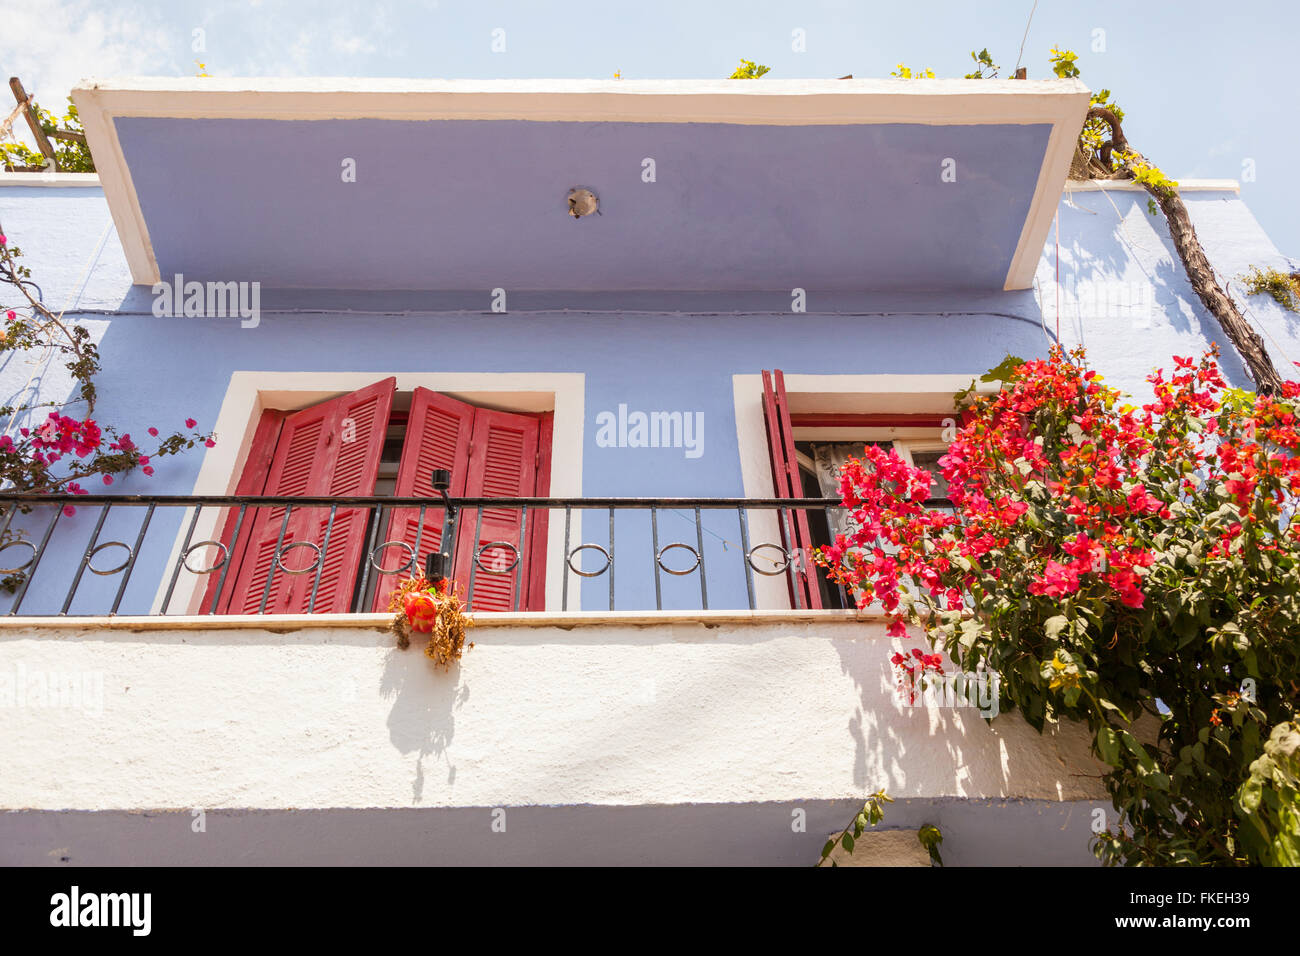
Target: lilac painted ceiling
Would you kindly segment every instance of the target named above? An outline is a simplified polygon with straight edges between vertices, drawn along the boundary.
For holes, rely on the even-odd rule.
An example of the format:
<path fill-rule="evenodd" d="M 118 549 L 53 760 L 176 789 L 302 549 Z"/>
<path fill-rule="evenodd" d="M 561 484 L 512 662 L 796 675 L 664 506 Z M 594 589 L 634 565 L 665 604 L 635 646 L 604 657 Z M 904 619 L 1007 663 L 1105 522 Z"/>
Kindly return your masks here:
<path fill-rule="evenodd" d="M 804 126 L 496 120 L 298 120 L 117 117 L 114 122 L 161 274 L 292 288 L 447 290 L 493 289 L 578 290 L 1001 290 L 1030 208 L 1052 126 L 887 124 Z M 580 184 L 599 195 L 601 215 L 576 220 L 567 214 L 566 194 Z M 343 182 L 343 161 L 356 160 L 356 182 Z M 655 182 L 643 182 L 643 159 L 654 159 Z M 944 161 L 954 160 L 955 182 L 943 182 Z"/>

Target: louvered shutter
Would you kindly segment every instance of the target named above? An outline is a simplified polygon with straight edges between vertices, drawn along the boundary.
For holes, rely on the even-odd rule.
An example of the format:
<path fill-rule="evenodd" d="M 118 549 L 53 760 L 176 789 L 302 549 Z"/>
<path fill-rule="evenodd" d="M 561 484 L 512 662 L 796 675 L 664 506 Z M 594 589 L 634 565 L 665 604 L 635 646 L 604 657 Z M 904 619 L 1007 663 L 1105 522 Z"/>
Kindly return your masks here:
<path fill-rule="evenodd" d="M 762 370 L 763 406 L 776 498 L 803 497 L 782 370 Z M 810 559 L 812 542 L 807 516 L 803 510 L 786 511 L 785 520 L 779 521 L 783 546 L 793 553 L 800 555 L 802 559 L 787 578 L 792 602 L 795 607 L 820 609 L 822 605 L 820 591 Z"/>
<path fill-rule="evenodd" d="M 284 507 L 257 508 L 249 533 L 247 549 L 235 580 L 228 606 L 229 613 L 305 613 L 338 613 L 350 610 L 359 565 L 364 550 L 367 509 L 338 507 L 331 525 L 329 507 L 293 508 L 286 525 Z M 284 420 L 263 493 L 269 496 L 349 496 L 373 494 L 396 381 L 392 377 L 365 388 L 290 415 Z M 277 543 L 281 543 L 281 565 L 293 571 L 313 566 L 319 549 L 322 567 L 305 574 L 289 574 L 273 566 Z M 317 547 L 288 547 L 299 542 L 309 542 Z"/>
<path fill-rule="evenodd" d="M 227 613 L 234 583 L 248 545 L 250 528 L 255 516 L 253 512 L 245 510 L 243 522 L 239 520 L 239 509 L 227 509 L 220 540 L 226 550 L 227 568 L 223 579 L 222 569 L 208 575 L 206 592 L 200 606 L 200 612 L 211 610 L 213 600 L 218 600 L 218 606 L 215 613 Z M 260 417 L 234 494 L 254 496 L 263 494 L 275 453 L 282 424 L 290 412 L 274 409 L 264 409 Z M 217 595 L 219 586 L 222 593 Z"/>
<path fill-rule="evenodd" d="M 549 524 L 549 512 L 544 509 L 529 510 L 527 518 L 529 548 L 525 557 L 527 578 L 524 583 L 526 593 L 520 610 L 540 611 L 545 609 L 546 558 Z M 550 476 L 553 435 L 553 412 L 539 413 L 538 466 L 534 493 L 535 497 L 548 497 L 550 493 Z"/>
<path fill-rule="evenodd" d="M 431 503 L 424 511 L 423 522 L 418 508 L 396 509 L 387 523 L 387 530 L 380 543 L 401 542 L 411 549 L 395 546 L 376 550 L 376 563 L 381 568 L 398 568 L 414 554 L 416 567 L 402 569 L 398 574 L 378 574 L 373 610 L 386 612 L 392 590 L 413 572 L 422 572 L 425 555 L 436 550 L 441 541 L 443 512 L 431 484 L 431 474 L 434 469 L 449 469 L 452 476 L 451 496 L 461 496 L 465 493 L 470 443 L 475 407 L 424 388 L 414 390 L 394 494 L 398 496 L 418 496 L 431 498 Z"/>
<path fill-rule="evenodd" d="M 519 591 L 519 606 L 523 607 L 526 596 L 522 577 L 526 572 L 538 512 L 533 511 L 521 537 L 521 509 L 483 507 L 480 521 L 475 509 L 465 509 L 457 539 L 456 578 L 467 595 L 471 572 L 473 576 L 472 610 L 507 611 L 516 609 L 516 587 Z M 466 497 L 529 497 L 536 492 L 540 425 L 538 417 L 479 408 L 475 410 L 474 428 L 465 493 Z M 507 542 L 516 550 L 499 547 L 484 550 L 477 567 L 473 567 L 475 550 L 492 542 Z"/>

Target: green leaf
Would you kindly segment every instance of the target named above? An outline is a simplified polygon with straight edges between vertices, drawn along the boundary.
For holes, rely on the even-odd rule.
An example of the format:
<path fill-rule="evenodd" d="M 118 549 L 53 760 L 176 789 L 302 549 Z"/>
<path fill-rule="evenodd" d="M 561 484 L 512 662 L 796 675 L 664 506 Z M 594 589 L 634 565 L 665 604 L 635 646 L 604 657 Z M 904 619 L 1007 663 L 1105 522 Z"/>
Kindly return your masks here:
<path fill-rule="evenodd" d="M 1025 360 L 1008 354 L 1002 362 L 980 378 L 981 382 L 1010 381 L 1013 377 L 1015 372 L 1021 365 L 1025 364 Z"/>
<path fill-rule="evenodd" d="M 1114 730 L 1108 726 L 1104 726 L 1098 732 L 1096 739 L 1098 751 L 1103 762 L 1113 766 L 1119 766 L 1119 740 Z"/>
<path fill-rule="evenodd" d="M 1062 630 L 1070 626 L 1069 619 L 1062 615 L 1058 615 L 1047 619 L 1044 625 L 1044 630 L 1048 639 L 1053 640 L 1057 640 Z"/>

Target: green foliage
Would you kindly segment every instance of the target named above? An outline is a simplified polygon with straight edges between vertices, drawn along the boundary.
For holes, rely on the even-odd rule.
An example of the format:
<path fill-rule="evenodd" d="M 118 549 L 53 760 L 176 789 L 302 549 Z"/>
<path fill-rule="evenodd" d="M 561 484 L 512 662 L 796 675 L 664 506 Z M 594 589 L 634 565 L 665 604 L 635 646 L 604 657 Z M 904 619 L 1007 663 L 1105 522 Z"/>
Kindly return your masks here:
<path fill-rule="evenodd" d="M 770 71 L 770 66 L 756 64 L 754 61 L 746 60 L 742 58 L 740 62 L 741 65 L 730 75 L 729 79 L 756 79 L 761 77 Z"/>
<path fill-rule="evenodd" d="M 896 71 L 891 71 L 891 76 L 906 79 L 936 78 L 934 72 L 928 68 L 923 70 L 913 71 L 902 63 L 898 63 Z"/>
<path fill-rule="evenodd" d="M 1293 312 L 1300 312 L 1300 273 L 1287 274 L 1273 268 L 1261 269 L 1256 266 L 1251 266 L 1249 272 L 1238 276 L 1238 280 L 1244 282 L 1248 295 L 1268 294 L 1284 308 Z"/>
<path fill-rule="evenodd" d="M 1300 726 L 1293 721 L 1275 725 L 1264 747 L 1264 753 L 1250 765 L 1250 776 L 1236 792 L 1234 806 L 1243 823 L 1239 831 L 1241 842 L 1247 845 L 1256 859 L 1268 866 L 1300 866 Z"/>
<path fill-rule="evenodd" d="M 940 854 L 939 847 L 943 839 L 940 829 L 936 826 L 931 824 L 926 824 L 919 829 L 918 834 L 919 842 L 928 852 L 933 864 L 943 866 Z"/>
<path fill-rule="evenodd" d="M 94 172 L 95 168 L 88 145 L 81 141 L 55 138 L 52 134 L 60 130 L 84 134 L 75 105 L 69 96 L 67 111 L 59 121 L 51 112 L 32 103 L 40 125 L 50 139 L 60 171 L 67 172 Z M 44 156 L 22 144 L 7 144 L 0 144 L 0 155 L 3 155 L 6 167 L 30 166 L 45 167 L 46 160 Z"/>
<path fill-rule="evenodd" d="M 1051 51 L 1050 60 L 1054 74 L 1059 78 L 1076 78 L 1081 74 L 1076 64 L 1077 54 L 1071 51 L 1063 51 L 1053 47 Z"/>
<path fill-rule="evenodd" d="M 994 64 L 988 50 L 984 47 L 978 54 L 973 51 L 969 54 L 975 63 L 975 71 L 964 75 L 964 79 L 972 79 L 995 78 L 1000 69 L 999 65 Z"/>
<path fill-rule="evenodd" d="M 1114 130 L 1104 118 L 1094 116 L 1086 120 L 1078 141 L 1079 150 L 1094 167 L 1101 166 L 1100 173 L 1108 176 L 1117 173 L 1123 173 L 1156 194 L 1170 196 L 1176 193 L 1178 183 L 1171 179 L 1138 152 L 1121 148 L 1124 144 L 1116 142 L 1112 144 Z M 1080 73 L 1075 52 L 1052 48 L 1050 60 L 1055 75 L 1062 78 L 1078 78 Z M 1090 108 L 1102 108 L 1109 111 L 1122 126 L 1126 113 L 1113 101 L 1110 89 L 1103 89 L 1090 96 Z M 1104 156 L 1104 150 L 1109 143 L 1115 147 L 1109 152 L 1109 164 Z M 1154 207 L 1149 202 L 1148 211 L 1155 215 Z"/>
<path fill-rule="evenodd" d="M 883 818 L 884 804 L 894 802 L 883 789 L 870 796 L 850 825 L 824 845 L 818 866 L 824 865 L 838 843 L 847 852 L 852 854 L 859 839 L 868 827 L 875 827 Z M 925 824 L 918 831 L 918 840 L 927 851 L 934 865 L 943 866 L 939 848 L 943 838 L 940 829 L 932 824 Z M 831 867 L 838 865 L 832 860 Z"/>
<path fill-rule="evenodd" d="M 1128 151 L 1117 151 L 1111 155 L 1118 160 L 1121 166 L 1126 166 L 1135 181 L 1163 195 L 1172 195 L 1177 189 L 1178 185 L 1177 181 L 1171 180 L 1158 168 L 1151 164 L 1138 154 Z"/>
<path fill-rule="evenodd" d="M 1091 118 L 1086 121 L 1080 137 L 1080 144 L 1088 150 L 1095 153 L 1111 136 L 1111 128 L 1105 120 L 1098 118 Z M 1100 107 L 1110 110 L 1122 124 L 1125 114 L 1122 108 L 1111 99 L 1111 90 L 1103 89 L 1090 96 L 1090 107 Z"/>
<path fill-rule="evenodd" d="M 925 509 L 930 475 L 871 445 L 840 472 L 853 527 L 818 554 L 834 580 L 858 593 L 861 608 L 880 601 L 900 632 L 916 627 L 962 671 L 999 674 L 999 711 L 1016 710 L 1037 731 L 1064 722 L 1086 725 L 1115 813 L 1092 847 L 1104 863 L 1132 865 L 1246 865 L 1288 861 L 1297 856 L 1296 715 L 1300 680 L 1300 382 L 1285 382 L 1276 397 L 1227 388 L 1212 356 L 1176 359 L 1172 375 L 1157 370 L 1149 379 L 1155 400 L 1137 409 L 1085 364 L 1083 353 L 1053 350 L 1048 360 L 1006 361 L 988 377 L 1003 384 L 997 393 L 967 392 L 963 421 L 940 464 L 954 512 Z"/>
<path fill-rule="evenodd" d="M 837 836 L 827 841 L 822 850 L 818 866 L 823 865 L 838 843 L 850 854 L 854 851 L 855 841 L 860 838 L 868 826 L 875 827 L 883 819 L 884 804 L 894 802 L 882 789 L 869 797 L 851 824 Z M 832 868 L 837 865 L 832 861 Z"/>

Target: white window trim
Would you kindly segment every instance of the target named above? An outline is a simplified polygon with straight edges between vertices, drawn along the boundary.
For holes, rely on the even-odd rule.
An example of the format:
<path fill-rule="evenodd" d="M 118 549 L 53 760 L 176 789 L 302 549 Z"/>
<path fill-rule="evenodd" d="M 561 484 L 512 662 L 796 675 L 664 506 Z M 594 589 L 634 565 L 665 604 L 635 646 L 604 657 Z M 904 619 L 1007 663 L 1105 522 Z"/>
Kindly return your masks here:
<path fill-rule="evenodd" d="M 235 371 L 232 375 L 214 427 L 216 445 L 206 451 L 192 493 L 196 495 L 234 495 L 261 413 L 267 409 L 298 410 L 354 391 L 387 377 L 395 376 L 397 392 L 408 392 L 421 386 L 476 405 L 517 412 L 554 411 L 549 497 L 580 497 L 581 489 L 585 387 L 584 373 L 370 372 Z M 183 571 L 169 605 L 168 614 L 198 614 L 209 575 L 193 575 Z M 193 510 L 185 511 L 151 613 L 160 614 L 173 569 L 182 552 Z M 563 582 L 562 562 L 550 560 L 546 569 L 545 608 L 560 608 Z M 207 509 L 195 527 L 191 543 L 220 538 L 217 509 Z M 548 529 L 547 556 L 564 553 L 564 523 L 552 514 Z M 572 534 L 581 541 L 580 513 L 574 512 Z"/>
<path fill-rule="evenodd" d="M 978 382 L 983 371 L 966 374 L 787 374 L 783 375 L 790 414 L 953 414 L 953 395 L 975 382 L 980 391 L 995 391 L 998 385 Z M 775 497 L 763 409 L 763 387 L 761 374 L 737 374 L 733 376 L 733 396 L 743 492 L 746 497 L 767 498 Z M 757 609 L 790 609 L 790 600 L 784 577 L 755 576 L 755 597 Z M 781 541 L 779 531 L 773 512 L 750 510 L 750 544 Z"/>

